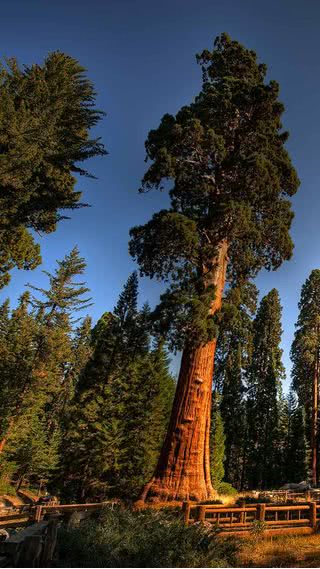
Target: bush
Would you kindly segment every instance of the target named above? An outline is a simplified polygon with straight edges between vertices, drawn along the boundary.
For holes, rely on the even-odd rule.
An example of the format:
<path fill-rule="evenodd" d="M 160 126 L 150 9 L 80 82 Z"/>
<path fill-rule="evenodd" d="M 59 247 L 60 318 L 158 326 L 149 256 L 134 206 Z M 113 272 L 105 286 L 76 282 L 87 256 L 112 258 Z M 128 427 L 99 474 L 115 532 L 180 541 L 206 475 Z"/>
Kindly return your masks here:
<path fill-rule="evenodd" d="M 221 482 L 217 488 L 218 494 L 223 495 L 230 496 L 234 496 L 237 494 L 237 490 L 230 484 L 226 482 Z"/>
<path fill-rule="evenodd" d="M 244 497 L 239 497 L 236 502 L 236 504 L 244 504 L 242 503 L 249 504 L 268 503 L 272 502 L 270 501 L 272 500 L 268 497 L 261 498 L 250 496 L 242 496 Z"/>
<path fill-rule="evenodd" d="M 237 541 L 233 539 L 217 540 L 211 526 L 208 528 L 201 524 L 194 524 L 186 527 L 180 519 L 172 520 L 172 513 L 148 509 L 136 512 L 118 506 L 114 508 L 105 508 L 98 520 L 86 520 L 77 528 L 71 529 L 61 528 L 58 535 L 59 567 L 223 567 L 230 566 L 235 560 L 235 554 L 238 549 Z"/>
<path fill-rule="evenodd" d="M 217 504 L 220 505 L 224 503 L 221 500 L 217 499 L 215 500 L 207 500 L 199 502 L 199 504 L 208 505 L 208 504 L 213 505 Z"/>
<path fill-rule="evenodd" d="M 0 479 L 0 495 L 9 495 L 14 496 L 16 495 L 16 491 L 14 487 L 6 481 L 2 479 Z"/>

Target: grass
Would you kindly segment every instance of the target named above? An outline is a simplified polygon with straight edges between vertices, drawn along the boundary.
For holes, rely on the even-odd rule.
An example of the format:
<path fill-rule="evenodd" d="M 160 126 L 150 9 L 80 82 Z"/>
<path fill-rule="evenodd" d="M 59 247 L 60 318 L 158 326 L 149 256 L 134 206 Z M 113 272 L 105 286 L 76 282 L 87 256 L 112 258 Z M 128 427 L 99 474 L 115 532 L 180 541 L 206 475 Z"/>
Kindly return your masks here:
<path fill-rule="evenodd" d="M 284 567 L 288 568 L 303 567 L 320 567 L 320 534 L 312 534 L 314 535 L 279 536 L 266 538 L 252 539 L 243 539 L 240 550 L 237 555 L 236 567 Z"/>
<path fill-rule="evenodd" d="M 216 537 L 212 527 L 196 524 L 186 527 L 175 511 L 146 510 L 134 511 L 120 506 L 112 508 L 106 507 L 99 518 L 82 522 L 79 527 L 71 528 L 61 528 L 58 537 L 58 567 L 231 567 L 235 566 L 235 555 L 240 545 L 238 540 L 232 539 L 221 540 Z"/>

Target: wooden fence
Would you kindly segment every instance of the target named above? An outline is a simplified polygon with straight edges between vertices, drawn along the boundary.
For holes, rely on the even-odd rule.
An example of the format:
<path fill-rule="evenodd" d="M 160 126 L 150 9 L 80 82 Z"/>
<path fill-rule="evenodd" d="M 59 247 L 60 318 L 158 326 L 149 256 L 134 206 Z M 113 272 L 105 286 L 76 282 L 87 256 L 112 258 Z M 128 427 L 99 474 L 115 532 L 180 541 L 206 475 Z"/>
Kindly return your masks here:
<path fill-rule="evenodd" d="M 250 532 L 256 531 L 260 531 L 269 535 L 280 533 L 311 533 L 316 532 L 320 519 L 320 504 L 312 501 L 307 504 L 287 505 L 253 504 L 247 507 L 236 506 L 230 507 L 221 507 L 214 505 L 205 505 L 193 504 L 189 502 L 184 502 L 183 506 L 185 523 L 205 522 L 213 525 L 220 529 L 223 534 L 231 534 L 246 535 Z"/>
<path fill-rule="evenodd" d="M 116 502 L 107 501 L 109 502 L 81 504 L 60 504 L 26 505 L 3 508 L 0 509 L 0 527 L 11 527 L 25 525 L 33 521 L 38 523 L 51 514 L 57 514 L 68 518 L 73 512 L 87 512 L 88 514 L 91 512 L 100 510 L 107 505 L 111 505 Z"/>
<path fill-rule="evenodd" d="M 262 499 L 266 498 L 277 501 L 286 502 L 289 500 L 296 501 L 300 501 L 304 500 L 309 501 L 316 501 L 320 500 L 320 489 L 314 489 L 312 490 L 308 490 L 301 492 L 295 492 L 288 490 L 284 490 L 264 491 L 258 493 L 258 498 Z"/>

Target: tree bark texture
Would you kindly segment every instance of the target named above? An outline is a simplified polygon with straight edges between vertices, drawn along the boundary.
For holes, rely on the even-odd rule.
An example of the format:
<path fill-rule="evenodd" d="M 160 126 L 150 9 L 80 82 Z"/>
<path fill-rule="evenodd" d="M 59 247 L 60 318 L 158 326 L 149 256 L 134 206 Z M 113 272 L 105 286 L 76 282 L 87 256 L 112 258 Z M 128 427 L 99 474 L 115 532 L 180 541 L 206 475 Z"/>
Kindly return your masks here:
<path fill-rule="evenodd" d="M 206 344 L 195 347 L 186 346 L 183 352 L 179 376 L 170 420 L 167 433 L 153 478 L 145 487 L 141 495 L 141 500 L 149 499 L 176 500 L 202 500 L 211 498 L 215 496 L 215 492 L 212 486 L 210 472 L 210 452 L 209 445 L 210 437 L 212 386 L 216 338 Z M 227 242 L 221 242 L 208 284 L 216 286 L 209 313 L 213 316 L 221 307 L 223 290 L 225 285 L 227 262 Z"/>

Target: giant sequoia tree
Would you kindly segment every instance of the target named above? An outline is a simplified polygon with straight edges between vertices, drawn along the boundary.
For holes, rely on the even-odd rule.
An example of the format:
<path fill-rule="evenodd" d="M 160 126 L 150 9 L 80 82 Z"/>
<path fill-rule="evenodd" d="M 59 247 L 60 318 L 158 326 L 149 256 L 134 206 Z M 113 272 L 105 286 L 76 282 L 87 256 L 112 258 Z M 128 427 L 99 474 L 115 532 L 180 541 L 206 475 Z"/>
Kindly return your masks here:
<path fill-rule="evenodd" d="M 299 315 L 296 327 L 295 337 L 292 345 L 291 356 L 293 362 L 292 377 L 292 385 L 298 396 L 300 406 L 304 408 L 306 417 L 308 438 L 310 444 L 312 456 L 312 481 L 315 486 L 318 478 L 317 473 L 318 423 L 318 394 L 319 390 L 320 354 L 320 270 L 316 269 L 311 272 L 309 277 L 303 285 L 299 305 Z"/>
<path fill-rule="evenodd" d="M 169 281 L 170 286 L 162 296 L 156 314 L 160 326 L 175 349 L 183 349 L 180 373 L 168 431 L 153 478 L 142 493 L 142 500 L 151 495 L 169 498 L 187 498 L 206 499 L 214 493 L 210 477 L 209 439 L 213 366 L 216 343 L 215 314 L 220 308 L 226 278 L 233 282 L 255 275 L 261 268 L 276 269 L 292 254 L 292 242 L 289 235 L 292 215 L 289 198 L 297 191 L 298 180 L 284 145 L 289 135 L 282 130 L 281 118 L 284 108 L 278 99 L 279 87 L 275 81 L 265 82 L 266 66 L 257 63 L 256 54 L 224 34 L 217 38 L 212 51 L 204 50 L 197 60 L 202 65 L 203 79 L 201 92 L 189 106 L 185 106 L 174 116 L 166 114 L 157 129 L 150 131 L 146 143 L 147 158 L 153 161 L 143 178 L 141 191 L 168 188 L 171 201 L 170 207 L 155 214 L 150 221 L 131 230 L 130 252 L 139 263 L 141 274 Z"/>
<path fill-rule="evenodd" d="M 1 212 L 0 229 L 0 288 L 8 282 L 10 270 L 14 267 L 32 269 L 41 262 L 39 245 L 35 243 L 31 230 L 48 233 L 55 230 L 57 222 L 63 218 L 61 210 L 79 208 L 81 193 L 75 190 L 76 174 L 89 175 L 81 166 L 82 162 L 93 156 L 105 154 L 104 147 L 99 140 L 90 138 L 90 130 L 101 119 L 102 113 L 95 108 L 95 92 L 91 81 L 86 78 L 85 71 L 75 59 L 60 52 L 52 52 L 45 60 L 42 66 L 36 64 L 20 68 L 14 59 L 9 60 L 6 66 L 0 66 L 0 208 Z"/>

